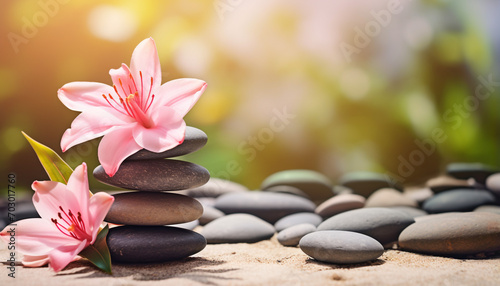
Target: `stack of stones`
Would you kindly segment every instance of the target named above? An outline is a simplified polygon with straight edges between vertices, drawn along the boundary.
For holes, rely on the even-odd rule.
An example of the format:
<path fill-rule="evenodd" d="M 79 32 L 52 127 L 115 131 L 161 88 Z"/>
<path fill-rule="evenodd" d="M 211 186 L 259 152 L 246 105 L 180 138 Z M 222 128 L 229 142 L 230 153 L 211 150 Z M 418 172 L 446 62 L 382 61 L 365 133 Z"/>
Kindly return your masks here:
<path fill-rule="evenodd" d="M 110 229 L 107 240 L 113 262 L 127 262 L 140 263 L 161 262 L 182 259 L 198 252 L 205 248 L 206 240 L 203 236 L 191 230 L 171 225 L 186 223 L 197 220 L 203 214 L 203 207 L 197 200 L 184 195 L 172 193 L 172 191 L 184 190 L 201 186 L 209 180 L 209 172 L 201 166 L 188 162 L 170 159 L 165 159 L 184 155 L 198 150 L 206 144 L 208 136 L 202 131 L 192 127 L 187 127 L 184 142 L 174 148 L 161 153 L 154 153 L 143 149 L 126 159 L 113 177 L 109 177 L 100 165 L 94 171 L 95 178 L 104 183 L 116 187 L 133 190 L 114 194 L 115 200 L 104 221 L 120 225 Z"/>

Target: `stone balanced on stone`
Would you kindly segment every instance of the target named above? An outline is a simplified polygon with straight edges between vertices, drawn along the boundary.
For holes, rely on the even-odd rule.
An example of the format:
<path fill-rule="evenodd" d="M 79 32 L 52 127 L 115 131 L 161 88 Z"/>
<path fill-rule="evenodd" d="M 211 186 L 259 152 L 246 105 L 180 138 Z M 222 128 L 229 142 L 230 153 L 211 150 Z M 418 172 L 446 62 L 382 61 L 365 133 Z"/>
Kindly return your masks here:
<path fill-rule="evenodd" d="M 106 184 L 126 189 L 137 190 L 114 194 L 115 200 L 105 219 L 109 223 L 124 225 L 111 228 L 107 237 L 107 241 L 111 256 L 113 262 L 138 263 L 151 263 L 182 259 L 198 252 L 205 248 L 206 240 L 203 236 L 193 231 L 167 225 L 190 222 L 199 218 L 203 212 L 203 207 L 198 201 L 188 196 L 172 193 L 172 191 L 189 189 L 205 184 L 210 178 L 209 172 L 201 166 L 188 162 L 170 159 L 166 159 L 191 153 L 203 147 L 207 141 L 207 135 L 201 130 L 187 126 L 184 142 L 174 148 L 161 153 L 154 153 L 143 149 L 127 158 L 113 177 L 109 177 L 99 165 L 93 172 L 96 179 Z"/>

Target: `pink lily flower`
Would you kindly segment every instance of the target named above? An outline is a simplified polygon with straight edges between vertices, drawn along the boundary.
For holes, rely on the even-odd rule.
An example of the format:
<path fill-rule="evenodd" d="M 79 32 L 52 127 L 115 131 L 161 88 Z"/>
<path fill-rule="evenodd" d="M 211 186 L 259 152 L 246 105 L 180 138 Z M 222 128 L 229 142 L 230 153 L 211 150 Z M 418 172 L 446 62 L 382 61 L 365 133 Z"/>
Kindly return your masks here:
<path fill-rule="evenodd" d="M 104 135 L 98 148 L 98 154 L 99 160 L 107 174 L 113 176 L 123 161 L 129 156 L 142 149 L 146 149 L 153 152 L 164 152 L 182 143 L 184 139 L 186 126 L 183 118 L 198 100 L 206 87 L 206 83 L 202 80 L 185 78 L 173 80 L 161 85 L 161 69 L 156 47 L 153 39 L 149 38 L 142 41 L 135 49 L 132 55 L 130 68 L 124 64 L 118 69 L 111 69 L 109 73 L 112 79 L 113 86 L 100 83 L 86 82 L 74 82 L 66 84 L 58 91 L 58 97 L 69 109 L 82 112 L 71 124 L 71 128 L 66 130 L 61 140 L 61 147 L 64 152 L 71 147 L 78 144 Z"/>
<path fill-rule="evenodd" d="M 35 267 L 44 265 L 48 263 L 53 270 L 57 272 L 61 270 L 74 260 L 81 251 L 95 242 L 99 228 L 114 200 L 109 194 L 102 192 L 97 193 L 90 197 L 87 173 L 87 167 L 84 163 L 75 169 L 68 181 L 67 185 L 52 181 L 36 181 L 31 185 L 34 191 L 33 202 L 35 207 L 41 218 L 26 219 L 18 221 L 6 227 L 0 232 L 0 236 L 5 242 L 9 243 L 11 235 L 15 237 L 15 250 L 24 254 L 22 262 L 26 267 Z"/>

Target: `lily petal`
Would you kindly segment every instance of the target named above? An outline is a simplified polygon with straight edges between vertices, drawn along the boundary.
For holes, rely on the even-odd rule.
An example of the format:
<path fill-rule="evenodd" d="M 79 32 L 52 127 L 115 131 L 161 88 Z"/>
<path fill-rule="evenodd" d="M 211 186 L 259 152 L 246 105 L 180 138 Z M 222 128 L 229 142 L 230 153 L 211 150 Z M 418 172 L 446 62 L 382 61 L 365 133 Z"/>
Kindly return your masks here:
<path fill-rule="evenodd" d="M 98 158 L 104 169 L 109 176 L 113 176 L 116 172 L 123 161 L 129 156 L 143 148 L 137 144 L 133 137 L 132 128 L 126 127 L 118 128 L 113 130 L 104 136 L 99 145 L 98 150 Z"/>
<path fill-rule="evenodd" d="M 73 202 L 66 206 L 70 208 L 74 211 L 78 211 L 81 213 L 82 219 L 86 226 L 90 224 L 88 211 L 89 195 L 90 197 L 88 180 L 87 167 L 86 163 L 83 163 L 74 170 L 69 179 L 66 188 L 68 192 L 72 192 L 77 201 Z"/>
<path fill-rule="evenodd" d="M 22 263 L 24 267 L 38 267 L 43 266 L 49 263 L 49 259 L 48 255 L 32 256 L 28 255 L 24 255 L 22 259 Z"/>
<path fill-rule="evenodd" d="M 32 219 L 25 219 L 16 222 L 16 226 L 10 225 L 5 228 L 0 234 L 0 237 L 6 242 L 8 242 L 10 238 L 9 230 L 15 229 L 16 245 L 16 249 L 26 255 L 33 256 L 39 256 L 46 255 L 55 248 L 61 245 L 75 245 L 81 242 L 71 237 L 66 236 L 61 232 L 52 224 L 46 220 L 38 218 L 34 218 Z"/>
<path fill-rule="evenodd" d="M 33 203 L 40 217 L 48 222 L 52 219 L 59 219 L 58 213 L 61 212 L 60 207 L 66 208 L 68 207 L 78 207 L 79 210 L 73 209 L 74 212 L 80 211 L 78 206 L 78 202 L 73 192 L 67 191 L 66 185 L 58 182 L 50 181 L 34 181 L 31 188 L 36 192 L 33 196 Z"/>
<path fill-rule="evenodd" d="M 116 88 L 117 92 L 119 93 L 120 97 L 125 98 L 129 95 L 135 93 L 138 89 L 137 85 L 133 78 L 131 78 L 131 73 L 127 65 L 123 64 L 120 68 L 116 69 L 110 69 L 109 73 L 112 79 L 113 83 Z M 139 87 L 140 89 L 140 84 Z"/>
<path fill-rule="evenodd" d="M 94 223 L 91 226 L 93 231 L 92 236 L 92 240 L 89 244 L 94 244 L 101 223 L 104 219 L 108 212 L 111 206 L 114 201 L 114 197 L 106 193 L 102 192 L 98 192 L 91 197 L 89 203 L 89 209 L 90 221 Z"/>
<path fill-rule="evenodd" d="M 163 107 L 156 110 L 157 112 L 152 115 L 153 122 L 159 124 L 152 128 L 145 128 L 141 125 L 136 125 L 132 132 L 135 140 L 141 147 L 154 152 L 162 152 L 175 147 L 183 142 L 185 134 L 186 124 L 182 118 L 171 107 Z"/>
<path fill-rule="evenodd" d="M 50 262 L 49 265 L 55 272 L 58 272 L 66 267 L 69 263 L 73 261 L 76 256 L 89 244 L 87 240 L 82 240 L 79 244 L 75 245 L 62 245 L 56 248 L 48 254 Z"/>
<path fill-rule="evenodd" d="M 137 82 L 138 89 L 141 89 L 139 81 L 141 80 L 141 74 L 142 72 L 143 95 L 147 96 L 151 89 L 153 93 L 161 84 L 162 77 L 161 74 L 161 68 L 156 46 L 154 41 L 152 38 L 148 38 L 139 43 L 133 52 L 131 60 L 130 69 L 132 75 Z M 151 79 L 153 79 L 153 83 L 151 85 Z"/>
<path fill-rule="evenodd" d="M 158 95 L 155 100 L 159 100 L 154 105 L 159 107 L 162 106 L 169 106 L 174 109 L 183 117 L 189 112 L 206 88 L 207 84 L 202 80 L 186 78 L 178 79 L 167 82 L 160 87 Z"/>
<path fill-rule="evenodd" d="M 107 102 L 102 96 L 102 94 L 108 95 L 110 93 L 114 93 L 114 89 L 110 86 L 102 83 L 92 82 L 72 82 L 67 84 L 66 84 L 58 90 L 58 96 L 62 103 L 67 107 L 72 110 L 77 111 L 83 111 L 90 108 L 108 106 Z"/>
<path fill-rule="evenodd" d="M 72 123 L 71 128 L 66 130 L 61 139 L 61 147 L 63 152 L 76 145 L 81 143 L 101 136 L 106 134 L 114 127 L 128 124 L 132 122 L 131 118 L 127 115 L 121 113 L 111 108 L 93 108 L 87 110 L 76 117 Z"/>

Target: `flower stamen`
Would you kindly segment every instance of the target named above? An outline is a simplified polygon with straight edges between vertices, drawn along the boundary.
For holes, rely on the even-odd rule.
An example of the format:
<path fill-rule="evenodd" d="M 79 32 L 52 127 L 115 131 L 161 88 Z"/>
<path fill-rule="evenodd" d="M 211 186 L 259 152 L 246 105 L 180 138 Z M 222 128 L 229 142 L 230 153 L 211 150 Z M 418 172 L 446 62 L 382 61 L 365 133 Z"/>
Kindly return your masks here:
<path fill-rule="evenodd" d="M 146 98 L 145 104 L 148 104 L 149 100 L 151 96 L 151 92 L 153 87 L 153 77 L 151 77 L 151 83 L 147 99 Z M 151 103 L 149 103 L 149 107 L 151 104 Z M 151 102 L 154 100 L 152 98 L 152 101 Z"/>
<path fill-rule="evenodd" d="M 141 94 L 140 92 L 141 96 L 141 107 L 144 107 L 142 103 L 142 98 L 144 94 L 143 89 L 143 80 L 142 71 L 139 71 L 141 82 Z"/>
<path fill-rule="evenodd" d="M 51 218 L 52 223 L 54 223 L 58 230 L 66 236 L 81 240 L 86 239 L 91 239 L 89 234 L 86 233 L 86 228 L 80 212 L 77 213 L 77 218 L 72 212 L 69 208 L 67 213 L 60 205 L 59 208 L 62 212 L 58 212 L 58 217 L 63 221 L 65 225 L 61 224 L 57 219 Z"/>

